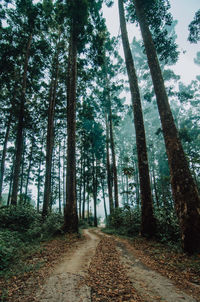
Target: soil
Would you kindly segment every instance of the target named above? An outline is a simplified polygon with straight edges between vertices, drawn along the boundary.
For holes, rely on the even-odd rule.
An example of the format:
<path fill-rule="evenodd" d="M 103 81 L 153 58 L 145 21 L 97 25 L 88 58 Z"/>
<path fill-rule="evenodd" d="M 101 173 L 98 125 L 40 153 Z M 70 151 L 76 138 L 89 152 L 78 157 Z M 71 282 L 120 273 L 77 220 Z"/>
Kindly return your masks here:
<path fill-rule="evenodd" d="M 110 301 L 121 302 L 136 301 L 151 302 L 155 301 L 170 302 L 193 302 L 198 301 L 193 298 L 182 291 L 173 284 L 171 280 L 165 277 L 148 267 L 137 258 L 132 249 L 119 238 L 103 234 L 97 229 L 84 230 L 85 240 L 79 243 L 76 247 L 71 249 L 67 256 L 63 258 L 62 262 L 57 265 L 45 283 L 36 295 L 36 300 L 42 302 L 93 302 L 98 301 L 105 302 Z"/>
<path fill-rule="evenodd" d="M 48 242 L 42 252 L 34 255 L 28 262 L 32 263 L 44 261 L 44 265 L 37 271 L 31 273 L 25 274 L 20 277 L 14 276 L 8 281 L 2 282 L 3 287 L 7 292 L 7 298 L 0 299 L 0 301 L 13 302 L 96 302 L 181 302 L 200 302 L 200 287 L 199 283 L 200 276 L 191 272 L 188 274 L 186 266 L 181 276 L 181 272 L 175 269 L 174 272 L 166 269 L 172 265 L 166 251 L 155 247 L 155 242 L 147 242 L 143 239 L 139 241 L 132 241 L 103 233 L 98 229 L 85 229 L 82 238 L 68 236 L 64 239 L 56 239 Z M 176 261 L 181 259 L 183 266 L 187 260 L 185 254 L 178 255 L 179 259 L 173 254 Z M 184 286 L 180 287 L 181 278 Z M 163 255 L 166 261 L 163 261 Z"/>

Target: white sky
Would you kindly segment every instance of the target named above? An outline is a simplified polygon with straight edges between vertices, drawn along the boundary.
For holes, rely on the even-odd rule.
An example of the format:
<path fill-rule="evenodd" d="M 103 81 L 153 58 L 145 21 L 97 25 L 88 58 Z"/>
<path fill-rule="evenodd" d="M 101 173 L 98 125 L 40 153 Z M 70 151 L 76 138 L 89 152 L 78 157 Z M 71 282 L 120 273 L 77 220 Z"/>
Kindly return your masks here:
<path fill-rule="evenodd" d="M 200 74 L 200 68 L 198 65 L 194 64 L 193 60 L 196 56 L 197 51 L 200 51 L 200 43 L 196 44 L 192 44 L 187 41 L 188 35 L 188 27 L 189 23 L 193 20 L 195 13 L 200 7 L 200 0 L 171 0 L 171 12 L 174 18 L 174 20 L 178 20 L 178 23 L 176 27 L 177 39 L 177 43 L 179 47 L 180 54 L 178 62 L 173 68 L 176 74 L 181 75 L 181 79 L 185 84 L 189 84 L 196 76 Z M 119 25 L 119 20 L 117 2 L 119 1 L 115 1 L 114 7 L 108 8 L 104 7 L 103 13 L 106 19 L 107 27 L 111 34 L 115 36 L 119 34 L 120 30 Z M 129 40 L 131 43 L 134 36 L 140 38 L 140 34 L 137 28 L 131 23 L 128 27 Z M 123 58 L 123 52 L 121 48 L 120 54 Z M 187 51 L 184 55 L 183 51 Z"/>

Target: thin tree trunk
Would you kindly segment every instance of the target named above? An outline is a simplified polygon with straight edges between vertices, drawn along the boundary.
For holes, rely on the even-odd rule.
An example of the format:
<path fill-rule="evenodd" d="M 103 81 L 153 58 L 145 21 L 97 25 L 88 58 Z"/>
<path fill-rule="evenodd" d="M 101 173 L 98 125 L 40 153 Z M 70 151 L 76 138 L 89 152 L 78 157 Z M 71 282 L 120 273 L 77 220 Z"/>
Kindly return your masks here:
<path fill-rule="evenodd" d="M 30 174 L 32 166 L 33 153 L 34 143 L 34 139 L 33 137 L 32 142 L 31 149 L 29 157 L 29 165 L 27 173 L 27 177 L 25 191 L 25 202 L 24 200 L 25 204 L 27 200 L 28 188 L 30 178 Z"/>
<path fill-rule="evenodd" d="M 65 167 L 66 151 L 66 139 L 64 138 L 63 153 L 63 211 L 66 205 L 66 188 L 65 173 Z"/>
<path fill-rule="evenodd" d="M 23 74 L 22 87 L 22 91 L 20 107 L 19 111 L 18 124 L 16 140 L 15 147 L 15 160 L 13 178 L 12 194 L 11 199 L 11 204 L 13 205 L 17 205 L 17 198 L 19 182 L 19 178 L 21 162 L 22 155 L 23 141 L 24 118 L 24 109 L 26 93 L 27 79 L 27 75 L 29 56 L 30 48 L 32 40 L 32 34 L 30 34 L 27 45 L 25 59 Z"/>
<path fill-rule="evenodd" d="M 20 188 L 19 192 L 20 190 L 20 202 L 22 202 L 23 196 L 23 190 L 24 178 L 24 174 L 25 158 L 25 151 L 26 141 L 26 137 L 24 133 L 23 138 L 22 154 L 21 167 L 21 175 Z"/>
<path fill-rule="evenodd" d="M 150 69 L 157 101 L 158 109 L 160 116 L 167 154 L 169 164 L 173 196 L 175 203 L 176 210 L 179 220 L 182 236 L 182 240 L 184 251 L 189 253 L 200 252 L 200 199 L 197 188 L 194 182 L 182 147 L 171 111 L 167 95 L 161 70 L 157 56 L 155 46 L 145 17 L 144 6 L 140 0 L 134 0 L 136 12 L 140 26 Z"/>
<path fill-rule="evenodd" d="M 13 163 L 11 172 L 10 177 L 9 192 L 8 191 L 7 205 L 8 207 L 10 205 L 11 195 L 12 188 L 13 178 L 14 165 Z"/>
<path fill-rule="evenodd" d="M 106 203 L 105 194 L 104 185 L 104 181 L 105 180 L 101 179 L 101 183 L 103 196 L 104 208 L 106 223 L 107 221 L 107 215 L 108 217 L 107 212 Z"/>
<path fill-rule="evenodd" d="M 83 166 L 82 151 L 82 146 L 81 148 L 81 153 L 80 151 L 81 155 L 79 156 L 81 156 L 80 171 L 80 176 L 79 191 L 79 219 L 81 219 L 81 215 L 82 199 L 82 180 L 83 174 L 82 176 L 83 170 Z"/>
<path fill-rule="evenodd" d="M 113 199 L 112 191 L 111 174 L 110 160 L 109 149 L 109 132 L 108 121 L 107 114 L 105 115 L 106 125 L 106 155 L 107 159 L 106 163 L 107 171 L 107 182 L 108 188 L 109 204 L 110 216 L 113 212 L 114 208 Z"/>
<path fill-rule="evenodd" d="M 52 161 L 54 142 L 54 120 L 55 112 L 56 94 L 58 79 L 59 63 L 58 58 L 59 54 L 57 50 L 54 58 L 52 66 L 56 65 L 55 66 L 55 70 L 51 71 L 53 72 L 52 77 L 50 88 L 49 98 L 48 119 L 47 133 L 46 144 L 46 170 L 45 175 L 44 196 L 43 207 L 42 216 L 44 220 L 45 218 L 48 213 L 48 208 L 50 204 L 51 195 L 51 179 Z M 54 75 L 54 71 L 55 73 L 55 78 Z"/>
<path fill-rule="evenodd" d="M 42 159 L 43 155 L 42 153 L 44 138 L 44 132 L 43 132 L 41 144 L 40 153 L 39 165 L 37 179 L 37 212 L 39 213 L 40 199 L 40 195 L 41 179 L 41 171 Z"/>
<path fill-rule="evenodd" d="M 117 169 L 116 162 L 115 147 L 113 131 L 112 116 L 111 107 L 111 103 L 110 106 L 109 111 L 109 115 L 110 133 L 110 141 L 112 157 L 113 168 L 114 186 L 114 200 L 115 208 L 117 208 L 119 207 L 118 192 L 118 182 Z"/>
<path fill-rule="evenodd" d="M 97 227 L 97 164 L 95 167 L 95 159 L 93 154 L 93 192 L 94 208 L 94 226 Z"/>
<path fill-rule="evenodd" d="M 152 171 L 153 177 L 153 184 L 155 196 L 157 207 L 159 208 L 160 205 L 159 204 L 158 191 L 157 193 L 156 181 L 155 174 L 154 161 L 153 163 Z"/>
<path fill-rule="evenodd" d="M 7 125 L 3 147 L 1 162 L 0 173 L 0 201 L 1 203 L 2 195 L 3 182 L 5 166 L 5 162 L 7 150 L 7 145 L 9 137 L 11 123 L 12 119 L 11 118 L 11 114 L 10 114 L 7 124 Z"/>
<path fill-rule="evenodd" d="M 82 219 L 84 219 L 85 215 L 85 209 L 86 193 L 86 181 L 85 176 L 86 178 L 85 171 L 85 155 L 84 153 L 83 168 L 83 195 L 82 210 Z"/>
<path fill-rule="evenodd" d="M 61 141 L 59 141 L 59 181 L 58 179 L 59 183 L 59 212 L 61 215 L 62 210 L 61 201 Z"/>
<path fill-rule="evenodd" d="M 67 130 L 68 134 L 67 139 L 67 166 L 66 197 L 66 204 L 64 216 L 64 230 L 67 231 L 78 232 L 78 217 L 77 212 L 76 189 L 76 156 L 75 152 L 76 144 L 76 139 L 75 135 L 76 131 L 76 96 L 77 74 L 77 40 L 75 36 L 74 30 L 72 28 L 70 37 L 69 48 L 68 64 L 67 87 Z"/>
<path fill-rule="evenodd" d="M 131 52 L 127 34 L 125 16 L 124 11 L 123 0 L 118 0 L 119 9 L 120 23 L 122 38 L 123 47 L 124 51 L 127 70 L 131 94 L 133 110 L 134 117 L 134 121 L 136 136 L 136 141 L 138 162 L 138 166 L 140 182 L 141 206 L 142 212 L 141 235 L 150 237 L 155 234 L 156 226 L 155 219 L 153 213 L 153 201 L 151 191 L 148 160 L 145 133 L 143 118 L 142 109 L 137 77 Z"/>

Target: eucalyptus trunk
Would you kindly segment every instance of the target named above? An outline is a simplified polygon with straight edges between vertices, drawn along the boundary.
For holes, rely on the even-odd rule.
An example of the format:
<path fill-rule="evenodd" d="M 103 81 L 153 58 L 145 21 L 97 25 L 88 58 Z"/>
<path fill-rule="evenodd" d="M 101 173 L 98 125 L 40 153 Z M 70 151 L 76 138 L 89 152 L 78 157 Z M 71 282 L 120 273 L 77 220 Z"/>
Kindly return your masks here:
<path fill-rule="evenodd" d="M 32 166 L 33 155 L 34 141 L 34 137 L 32 140 L 31 151 L 30 149 L 29 160 L 29 164 L 28 168 L 26 181 L 25 192 L 25 202 L 24 200 L 25 204 L 27 200 L 28 189 L 30 178 L 30 174 Z"/>
<path fill-rule="evenodd" d="M 118 181 L 117 168 L 116 163 L 115 146 L 114 140 L 113 127 L 112 116 L 111 107 L 111 103 L 110 105 L 109 112 L 109 116 L 110 134 L 110 142 L 112 158 L 113 167 L 113 171 L 114 189 L 114 202 L 115 208 L 117 208 L 119 207 L 118 192 Z"/>
<path fill-rule="evenodd" d="M 97 227 L 97 163 L 95 167 L 95 159 L 93 155 L 93 176 L 92 174 L 93 180 L 93 193 L 94 209 L 94 227 Z"/>
<path fill-rule="evenodd" d="M 11 113 L 7 122 L 7 124 L 5 136 L 3 146 L 2 156 L 1 160 L 0 173 L 0 204 L 1 202 L 2 196 L 3 180 L 4 176 L 5 164 L 7 149 L 7 145 L 9 137 L 11 122 Z"/>
<path fill-rule="evenodd" d="M 52 71 L 52 77 L 50 87 L 49 97 L 48 118 L 47 132 L 46 143 L 46 163 L 45 165 L 46 169 L 45 174 L 44 195 L 43 205 L 42 216 L 44 220 L 45 218 L 48 213 L 48 209 L 50 204 L 51 198 L 51 193 L 52 165 L 52 161 L 54 142 L 54 119 L 55 113 L 56 95 L 58 79 L 59 63 L 58 58 L 59 54 L 57 50 L 54 58 L 52 66 L 53 70 Z"/>
<path fill-rule="evenodd" d="M 59 172 L 58 170 L 59 174 L 58 180 L 59 184 L 59 211 L 60 215 L 62 211 L 61 198 L 61 141 L 59 141 L 59 161 L 58 166 Z"/>
<path fill-rule="evenodd" d="M 75 32 L 72 27 L 70 36 L 69 47 L 68 64 L 67 87 L 67 166 L 66 195 L 66 204 L 64 216 L 64 230 L 67 231 L 78 232 L 78 218 L 77 211 L 76 188 L 76 153 L 75 155 L 76 147 L 76 96 L 77 74 L 77 40 Z"/>
<path fill-rule="evenodd" d="M 40 200 L 40 192 L 41 184 L 41 180 L 42 160 L 43 154 L 42 154 L 44 139 L 44 132 L 43 132 L 40 151 L 39 163 L 38 167 L 37 180 L 37 212 L 39 212 Z"/>
<path fill-rule="evenodd" d="M 150 237 L 155 235 L 156 228 L 156 224 L 155 219 L 153 213 L 153 202 L 150 183 L 149 173 L 149 169 L 147 153 L 146 141 L 142 110 L 140 95 L 139 91 L 138 82 L 133 59 L 131 52 L 127 33 L 125 17 L 124 11 L 123 0 L 118 0 L 120 22 L 121 32 L 126 65 L 128 75 L 131 94 L 133 110 L 134 117 L 134 121 L 136 136 L 136 141 L 138 162 L 138 166 L 140 183 L 141 205 L 142 212 L 141 235 Z"/>
<path fill-rule="evenodd" d="M 19 183 L 19 178 L 21 162 L 22 157 L 23 141 L 24 118 L 24 110 L 26 94 L 27 79 L 28 63 L 30 55 L 29 56 L 32 39 L 32 34 L 30 34 L 27 45 L 26 49 L 24 66 L 23 70 L 22 89 L 21 99 L 18 118 L 18 123 L 16 139 L 15 146 L 15 160 L 14 164 L 13 181 L 12 189 L 11 204 L 13 205 L 17 205 L 17 198 Z"/>
<path fill-rule="evenodd" d="M 134 0 L 137 15 L 141 30 L 150 70 L 157 100 L 158 109 L 161 121 L 170 171 L 172 191 L 176 210 L 179 220 L 182 237 L 182 242 L 184 251 L 189 253 L 200 252 L 200 199 L 197 188 L 191 174 L 178 133 L 171 111 L 165 87 L 163 77 L 157 56 L 156 50 L 148 24 L 145 16 L 143 0 Z"/>
<path fill-rule="evenodd" d="M 112 190 L 112 183 L 111 179 L 112 179 L 110 163 L 109 146 L 109 128 L 107 114 L 105 115 L 106 123 L 106 159 L 107 177 L 108 192 L 109 200 L 109 206 L 110 214 L 112 214 L 114 209 L 113 199 Z"/>

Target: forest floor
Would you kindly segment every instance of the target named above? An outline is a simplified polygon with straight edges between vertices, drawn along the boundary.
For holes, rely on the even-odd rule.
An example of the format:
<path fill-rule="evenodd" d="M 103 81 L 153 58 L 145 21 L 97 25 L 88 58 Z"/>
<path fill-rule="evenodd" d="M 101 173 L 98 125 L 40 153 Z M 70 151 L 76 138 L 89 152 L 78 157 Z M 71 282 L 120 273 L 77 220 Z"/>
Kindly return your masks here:
<path fill-rule="evenodd" d="M 14 276 L 8 280 L 1 280 L 0 285 L 4 287 L 1 300 L 3 302 L 30 302 L 34 301 L 41 302 L 113 302 L 184 302 L 200 302 L 200 275 L 197 268 L 200 268 L 200 259 L 198 256 L 190 257 L 182 253 L 176 253 L 157 243 L 139 238 L 132 240 L 102 233 L 99 229 L 88 229 L 83 231 L 84 236 L 80 238 L 68 235 L 65 239 L 55 239 L 45 244 L 43 250 L 37 253 L 26 261 L 33 263 L 43 262 L 40 268 L 32 272 L 28 272 L 18 276 Z"/>

